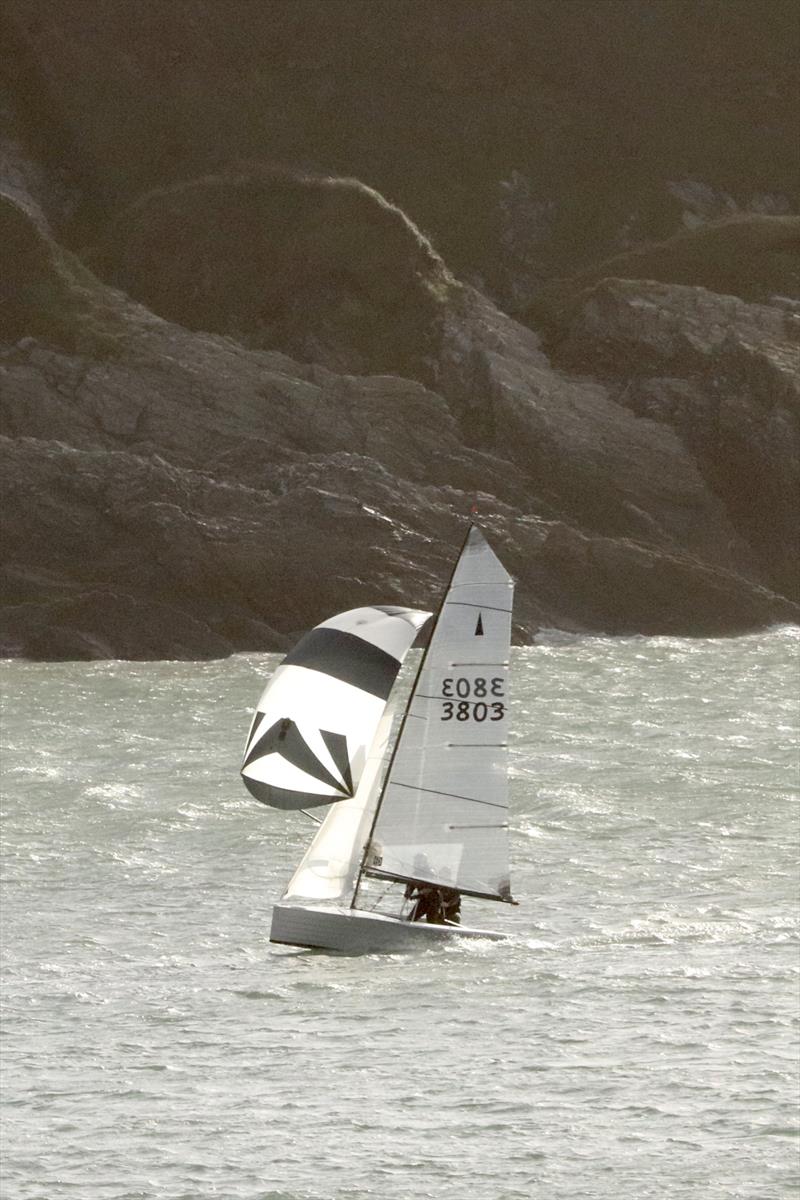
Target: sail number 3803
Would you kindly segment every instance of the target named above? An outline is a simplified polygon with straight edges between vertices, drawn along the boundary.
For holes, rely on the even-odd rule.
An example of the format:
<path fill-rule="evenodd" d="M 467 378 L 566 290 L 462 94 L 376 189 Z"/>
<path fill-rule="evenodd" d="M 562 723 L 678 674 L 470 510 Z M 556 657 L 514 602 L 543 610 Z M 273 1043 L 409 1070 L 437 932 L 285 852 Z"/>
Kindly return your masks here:
<path fill-rule="evenodd" d="M 505 706 L 500 698 L 505 696 L 504 688 L 505 680 L 501 677 L 487 678 L 479 677 L 473 679 L 448 677 L 443 680 L 442 691 L 443 702 L 441 720 L 446 721 L 453 719 L 460 721 L 500 721 L 505 715 Z"/>

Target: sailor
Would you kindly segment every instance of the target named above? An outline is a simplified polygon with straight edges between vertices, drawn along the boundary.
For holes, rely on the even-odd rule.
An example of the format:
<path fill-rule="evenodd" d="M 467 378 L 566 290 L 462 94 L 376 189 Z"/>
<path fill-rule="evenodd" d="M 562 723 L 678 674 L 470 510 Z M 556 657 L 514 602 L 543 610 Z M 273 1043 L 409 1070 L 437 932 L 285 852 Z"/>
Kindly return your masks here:
<path fill-rule="evenodd" d="M 460 916 L 461 897 L 457 889 L 448 886 L 444 886 L 439 889 L 440 893 L 439 899 L 441 908 L 442 923 L 460 924 Z M 452 879 L 449 870 L 443 868 L 440 873 L 443 880 L 446 884 Z"/>
<path fill-rule="evenodd" d="M 420 883 L 409 883 L 405 891 L 405 898 L 417 901 L 408 920 L 415 921 L 424 920 L 428 923 L 439 924 L 460 924 L 460 893 L 455 889 Z"/>
<path fill-rule="evenodd" d="M 416 901 L 408 919 L 413 922 L 424 920 L 428 923 L 439 924 L 458 924 L 460 920 L 460 894 L 456 889 L 434 885 L 420 879 L 407 883 L 404 898 Z M 415 856 L 413 868 L 415 875 L 421 876 L 433 874 L 433 870 L 424 853 L 420 853 Z"/>
<path fill-rule="evenodd" d="M 424 920 L 430 923 L 442 923 L 442 913 L 439 895 L 440 889 L 430 884 L 412 882 L 407 885 L 404 893 L 405 899 L 415 901 L 408 919 L 413 922 Z"/>
<path fill-rule="evenodd" d="M 440 888 L 442 910 L 444 923 L 455 924 L 460 924 L 460 919 L 461 898 L 460 894 L 456 889 L 450 888 Z"/>
<path fill-rule="evenodd" d="M 425 852 L 419 852 L 414 856 L 413 871 L 415 878 L 407 884 L 404 893 L 404 899 L 415 901 L 408 918 L 409 921 L 416 922 L 424 919 L 430 923 L 436 923 L 436 917 L 440 906 L 436 902 L 436 894 L 438 890 L 434 885 L 423 882 L 424 876 L 434 873 Z"/>

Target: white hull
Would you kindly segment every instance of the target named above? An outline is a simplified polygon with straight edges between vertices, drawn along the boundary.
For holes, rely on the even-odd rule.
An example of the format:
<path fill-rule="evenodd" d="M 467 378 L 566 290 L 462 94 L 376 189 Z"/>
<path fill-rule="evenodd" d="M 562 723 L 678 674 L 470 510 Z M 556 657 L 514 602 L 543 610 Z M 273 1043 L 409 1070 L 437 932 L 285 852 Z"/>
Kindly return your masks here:
<path fill-rule="evenodd" d="M 275 943 L 353 953 L 365 953 L 419 949 L 455 938 L 481 938 L 503 940 L 506 935 L 492 931 L 452 925 L 437 925 L 424 922 L 408 922 L 379 914 L 356 909 L 286 904 L 276 904 L 273 909 L 270 940 Z"/>

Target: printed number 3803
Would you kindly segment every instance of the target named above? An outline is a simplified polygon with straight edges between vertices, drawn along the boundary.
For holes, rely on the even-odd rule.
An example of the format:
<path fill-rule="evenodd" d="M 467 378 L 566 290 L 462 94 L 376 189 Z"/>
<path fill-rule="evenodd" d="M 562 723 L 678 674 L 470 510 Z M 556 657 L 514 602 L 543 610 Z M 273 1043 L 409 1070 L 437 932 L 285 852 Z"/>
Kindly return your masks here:
<path fill-rule="evenodd" d="M 492 698 L 504 696 L 504 680 L 501 676 L 489 679 L 478 677 L 472 680 L 464 677 L 457 678 L 447 677 L 443 679 L 442 690 L 442 695 L 444 699 L 456 698 L 465 699 L 471 696 L 481 699 L 488 696 Z"/>
<path fill-rule="evenodd" d="M 473 720 L 480 722 L 487 720 L 495 721 L 502 720 L 505 714 L 505 707 L 503 703 L 498 701 L 488 703 L 481 701 L 476 702 L 445 700 L 443 704 L 443 709 L 441 720 L 446 721 L 454 718 L 459 721 Z"/>
<path fill-rule="evenodd" d="M 474 720 L 480 722 L 487 720 L 496 721 L 502 720 L 505 715 L 505 705 L 493 697 L 504 697 L 504 680 L 501 676 L 488 679 L 480 677 L 471 680 L 464 677 L 448 677 L 443 680 L 442 689 L 443 703 L 441 720 L 446 721 L 453 719 L 460 721 Z"/>

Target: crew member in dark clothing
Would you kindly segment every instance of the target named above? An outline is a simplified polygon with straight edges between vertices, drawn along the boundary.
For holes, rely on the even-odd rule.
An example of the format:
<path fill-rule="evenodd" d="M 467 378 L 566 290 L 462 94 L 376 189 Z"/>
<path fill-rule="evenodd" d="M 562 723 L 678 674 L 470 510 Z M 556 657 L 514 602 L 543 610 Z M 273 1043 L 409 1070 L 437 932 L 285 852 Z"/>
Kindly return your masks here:
<path fill-rule="evenodd" d="M 409 883 L 405 890 L 405 898 L 415 900 L 416 902 L 409 919 L 413 921 L 424 920 L 428 923 L 441 924 L 458 924 L 460 920 L 460 894 L 456 889 L 438 887 L 432 884 L 416 883 Z"/>
<path fill-rule="evenodd" d="M 438 901 L 438 889 L 432 885 L 420 883 L 409 883 L 405 890 L 405 898 L 415 902 L 409 917 L 409 921 L 415 921 L 425 920 L 430 923 L 440 923 L 440 905 Z"/>
<path fill-rule="evenodd" d="M 460 924 L 460 917 L 461 899 L 460 894 L 456 889 L 448 888 L 440 889 L 443 916 L 445 923 Z"/>

